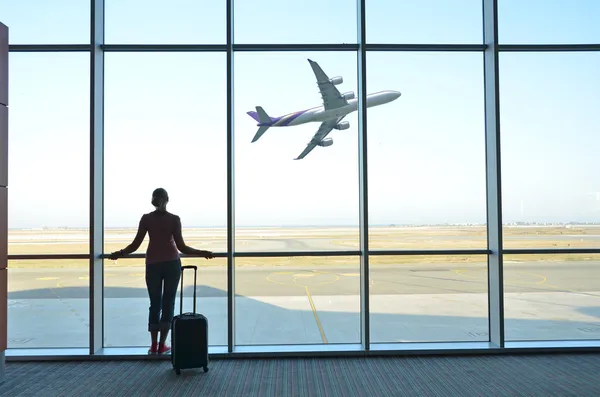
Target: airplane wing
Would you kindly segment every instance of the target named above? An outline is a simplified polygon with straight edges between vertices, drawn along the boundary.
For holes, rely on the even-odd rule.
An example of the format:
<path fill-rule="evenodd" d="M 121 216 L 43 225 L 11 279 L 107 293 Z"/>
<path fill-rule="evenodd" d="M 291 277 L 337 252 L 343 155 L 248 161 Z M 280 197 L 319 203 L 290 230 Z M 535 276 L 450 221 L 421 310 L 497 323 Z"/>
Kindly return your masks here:
<path fill-rule="evenodd" d="M 317 145 L 321 141 L 332 131 L 333 127 L 341 121 L 345 117 L 343 116 L 335 119 L 331 119 L 326 121 L 321 124 L 317 132 L 313 136 L 313 137 L 304 150 L 295 160 L 301 160 L 313 150 Z"/>
<path fill-rule="evenodd" d="M 339 108 L 348 105 L 347 100 L 342 95 L 317 63 L 309 59 L 310 64 L 316 77 L 318 86 L 322 97 L 324 108 L 326 110 Z"/>

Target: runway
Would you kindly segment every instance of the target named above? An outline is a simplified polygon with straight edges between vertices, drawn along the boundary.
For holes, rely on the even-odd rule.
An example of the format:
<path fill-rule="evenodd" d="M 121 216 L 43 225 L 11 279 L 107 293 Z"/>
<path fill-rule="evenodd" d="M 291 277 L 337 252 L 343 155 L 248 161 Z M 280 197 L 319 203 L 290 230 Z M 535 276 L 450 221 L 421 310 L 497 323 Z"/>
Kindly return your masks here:
<path fill-rule="evenodd" d="M 245 296 L 304 296 L 308 287 L 312 295 L 360 295 L 360 271 L 357 260 L 357 265 L 297 267 L 272 266 L 236 267 L 235 277 L 236 295 Z M 487 293 L 487 263 L 476 263 L 404 264 L 372 265 L 370 279 L 370 291 L 371 295 L 454 294 Z M 564 261 L 557 262 L 506 263 L 504 271 L 504 292 L 551 292 L 556 291 L 578 293 L 600 290 L 600 261 Z M 89 277 L 87 268 L 9 268 L 8 299 L 87 299 L 89 295 Z M 147 297 L 144 276 L 145 267 L 139 266 L 108 267 L 105 271 L 104 297 L 108 299 L 115 298 L 134 298 Z M 225 266 L 200 267 L 197 294 L 202 297 L 226 297 L 227 275 Z M 191 295 L 192 272 L 185 273 L 185 296 Z"/>
<path fill-rule="evenodd" d="M 360 342 L 361 284 L 360 257 L 235 257 L 235 343 L 240 345 L 356 343 Z M 487 264 L 485 255 L 423 256 L 371 256 L 369 281 L 371 341 L 378 342 L 488 341 L 489 325 Z M 600 255 L 577 254 L 505 255 L 503 278 L 505 332 L 508 340 L 559 340 L 600 338 L 599 305 Z M 85 347 L 89 345 L 90 312 L 89 263 L 84 259 L 10 260 L 8 272 L 8 347 Z M 144 258 L 104 261 L 103 316 L 105 347 L 145 346 L 147 339 L 148 294 L 146 289 Z M 359 247 L 358 228 L 261 228 L 236 230 L 235 252 L 352 251 Z M 426 228 L 391 227 L 370 229 L 370 249 L 470 249 L 486 247 L 485 227 Z M 185 258 L 183 264 L 199 264 L 198 310 L 209 318 L 211 330 L 208 343 L 214 346 L 228 344 L 227 260 L 219 258 L 210 260 Z M 598 228 L 557 228 L 513 228 L 504 239 L 505 247 L 536 248 L 594 247 L 600 244 Z M 89 233 L 82 231 L 22 231 L 9 233 L 10 254 L 88 253 Z M 223 253 L 227 249 L 225 229 L 185 229 L 184 235 L 187 245 Z M 108 230 L 105 236 L 105 253 L 122 248 L 133 240 L 135 229 Z M 186 272 L 184 287 L 184 310 L 191 310 L 192 272 Z M 136 252 L 145 252 L 147 241 Z"/>
<path fill-rule="evenodd" d="M 313 266 L 239 266 L 235 272 L 235 305 L 236 341 L 239 345 L 355 343 L 360 340 L 360 273 L 358 264 L 320 264 L 315 257 Z M 371 267 L 370 288 L 371 338 L 379 342 L 486 341 L 488 337 L 488 284 L 485 263 L 398 263 Z M 510 263 L 505 264 L 504 302 L 506 334 L 510 340 L 559 340 L 600 338 L 600 313 L 597 309 L 600 296 L 600 261 L 577 261 Z M 89 280 L 86 268 L 9 268 L 8 318 L 9 347 L 85 347 L 89 342 Z M 104 280 L 104 342 L 107 347 L 128 346 L 144 346 L 147 341 L 146 325 L 149 301 L 145 285 L 143 265 L 106 268 Z M 227 274 L 225 266 L 209 266 L 200 268 L 198 287 L 198 311 L 207 316 L 211 325 L 210 345 L 227 344 Z M 184 287 L 184 310 L 191 310 L 192 282 L 191 272 L 186 272 Z"/>
<path fill-rule="evenodd" d="M 261 230 L 236 234 L 234 242 L 236 252 L 290 252 L 359 250 L 360 244 L 358 229 L 339 230 L 295 230 L 270 231 Z M 370 248 L 374 250 L 392 250 L 484 249 L 488 246 L 485 234 L 477 235 L 470 230 L 468 234 L 452 233 L 446 235 L 406 230 L 389 235 L 379 230 L 375 229 L 370 231 Z M 34 254 L 79 254 L 89 252 L 89 235 L 67 234 L 62 235 L 22 234 L 9 235 L 9 255 Z M 582 235 L 504 235 L 504 248 L 589 248 L 600 247 L 600 234 Z M 223 233 L 195 232 L 185 231 L 184 236 L 186 244 L 195 248 L 221 252 L 227 252 L 227 239 Z M 111 252 L 125 247 L 133 241 L 134 233 L 105 235 L 104 252 Z M 143 253 L 147 250 L 148 237 L 135 253 Z"/>

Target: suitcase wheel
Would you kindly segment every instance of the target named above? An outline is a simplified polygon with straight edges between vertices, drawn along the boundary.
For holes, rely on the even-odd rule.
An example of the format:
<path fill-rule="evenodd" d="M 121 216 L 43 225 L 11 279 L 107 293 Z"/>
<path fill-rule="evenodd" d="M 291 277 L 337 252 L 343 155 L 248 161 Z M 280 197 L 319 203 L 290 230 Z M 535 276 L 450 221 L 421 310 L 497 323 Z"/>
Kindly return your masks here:
<path fill-rule="evenodd" d="M 203 370 L 205 373 L 209 371 L 209 369 L 206 365 L 205 367 L 204 365 Z"/>
<path fill-rule="evenodd" d="M 179 368 L 175 368 L 176 375 L 180 375 L 181 374 L 181 370 Z"/>

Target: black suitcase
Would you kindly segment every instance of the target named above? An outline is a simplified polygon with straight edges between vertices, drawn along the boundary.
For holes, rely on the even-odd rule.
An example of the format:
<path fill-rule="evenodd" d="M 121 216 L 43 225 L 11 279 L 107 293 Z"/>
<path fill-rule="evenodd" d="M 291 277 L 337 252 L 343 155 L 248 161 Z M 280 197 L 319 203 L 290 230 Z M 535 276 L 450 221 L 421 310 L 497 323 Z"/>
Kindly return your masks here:
<path fill-rule="evenodd" d="M 204 372 L 208 372 L 208 322 L 206 317 L 201 314 L 196 313 L 196 292 L 197 266 L 182 266 L 181 281 L 180 314 L 175 316 L 172 321 L 171 340 L 171 361 L 177 375 L 180 375 L 182 369 L 199 368 L 203 368 Z M 183 275 L 185 269 L 194 269 L 194 277 L 193 312 L 183 313 Z"/>

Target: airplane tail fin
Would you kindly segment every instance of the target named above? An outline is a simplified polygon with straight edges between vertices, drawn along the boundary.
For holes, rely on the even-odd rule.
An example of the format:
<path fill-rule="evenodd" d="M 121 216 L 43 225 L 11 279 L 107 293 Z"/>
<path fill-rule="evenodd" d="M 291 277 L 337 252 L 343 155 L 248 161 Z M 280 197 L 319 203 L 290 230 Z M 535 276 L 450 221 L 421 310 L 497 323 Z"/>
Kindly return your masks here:
<path fill-rule="evenodd" d="M 248 111 L 247 114 L 251 116 L 253 119 L 259 123 L 259 125 L 263 124 L 264 125 L 268 125 L 272 124 L 273 120 L 265 111 L 261 106 L 256 106 L 256 111 Z"/>
<path fill-rule="evenodd" d="M 256 111 L 248 111 L 247 114 L 253 118 L 256 122 L 260 122 L 260 120 Z"/>
<path fill-rule="evenodd" d="M 268 115 L 261 106 L 256 106 L 256 111 L 250 111 L 246 113 L 249 115 L 259 123 L 259 128 L 252 140 L 253 143 L 258 140 L 266 131 L 272 124 L 273 122 L 272 118 L 268 116 Z"/>

